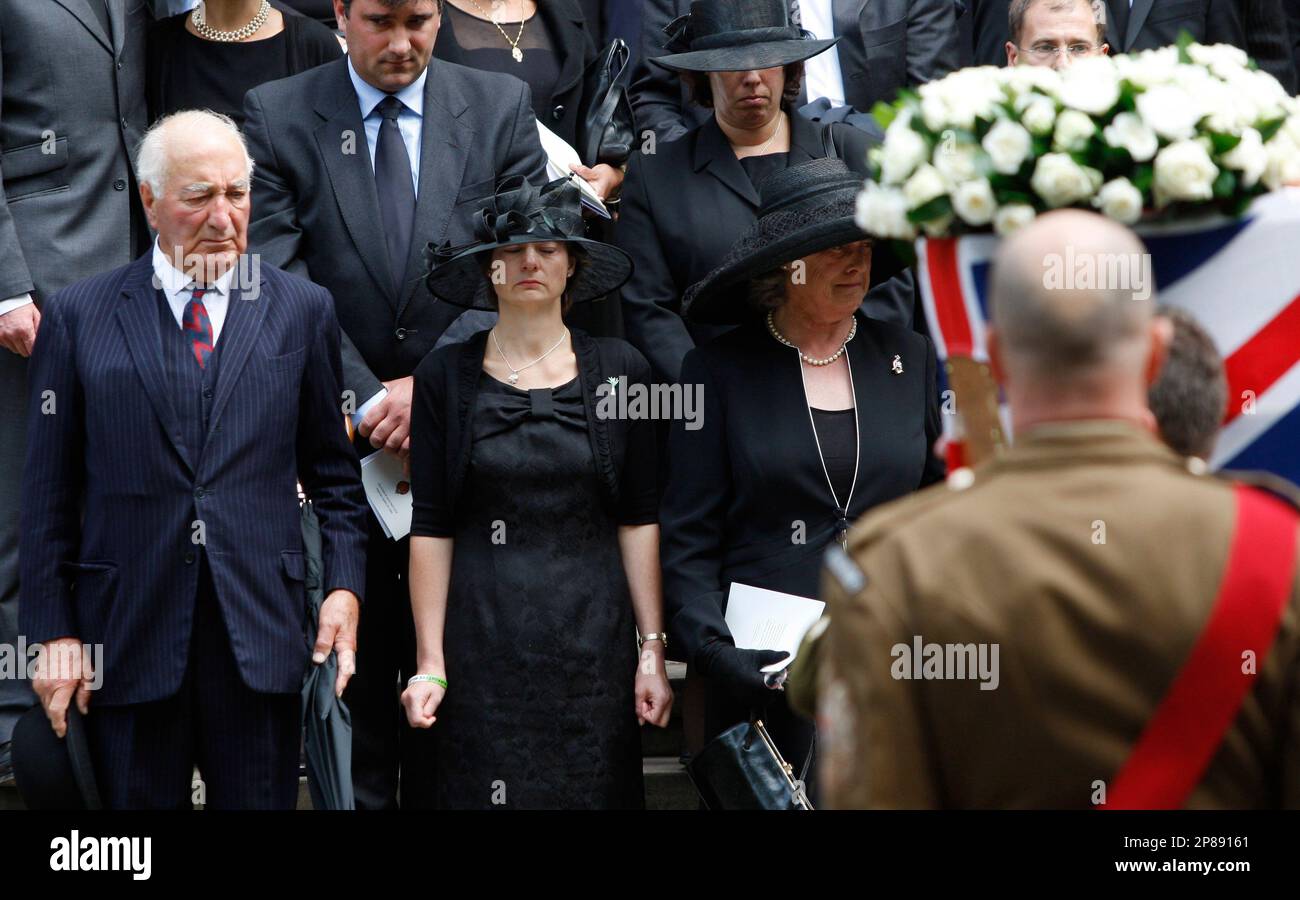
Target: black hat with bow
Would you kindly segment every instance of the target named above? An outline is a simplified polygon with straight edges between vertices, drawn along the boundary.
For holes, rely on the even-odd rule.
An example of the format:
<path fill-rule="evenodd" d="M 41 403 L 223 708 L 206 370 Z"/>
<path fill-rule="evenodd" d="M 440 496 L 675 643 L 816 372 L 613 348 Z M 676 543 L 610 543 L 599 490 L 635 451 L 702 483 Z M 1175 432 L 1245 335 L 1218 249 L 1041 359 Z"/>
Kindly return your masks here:
<path fill-rule="evenodd" d="M 716 324 L 734 324 L 744 321 L 750 310 L 744 302 L 752 279 L 786 264 L 821 251 L 869 238 L 855 221 L 856 199 L 864 184 L 863 176 L 853 173 L 840 158 L 815 159 L 771 174 L 758 185 L 761 202 L 757 220 L 734 244 L 717 268 L 686 290 L 682 304 L 683 315 L 695 321 Z M 904 269 L 900 260 L 884 242 L 873 242 L 870 278 L 870 288 L 881 284 Z"/>
<path fill-rule="evenodd" d="M 558 241 L 580 246 L 586 260 L 569 280 L 564 294 L 574 303 L 599 298 L 617 289 L 629 279 L 634 264 L 628 255 L 618 248 L 584 236 L 580 189 L 569 178 L 557 179 L 539 190 L 517 175 L 502 182 L 486 206 L 473 216 L 474 242 L 459 247 L 427 245 L 426 257 L 430 266 L 425 282 L 435 298 L 470 309 L 496 310 L 496 300 L 479 255 L 510 245 Z"/>
<path fill-rule="evenodd" d="M 811 33 L 791 23 L 786 0 L 694 0 L 689 13 L 673 21 L 664 30 L 668 38 L 665 47 L 672 54 L 652 59 L 669 69 L 701 72 L 758 70 L 778 67 L 805 60 L 832 47 L 840 38 L 820 40 Z"/>

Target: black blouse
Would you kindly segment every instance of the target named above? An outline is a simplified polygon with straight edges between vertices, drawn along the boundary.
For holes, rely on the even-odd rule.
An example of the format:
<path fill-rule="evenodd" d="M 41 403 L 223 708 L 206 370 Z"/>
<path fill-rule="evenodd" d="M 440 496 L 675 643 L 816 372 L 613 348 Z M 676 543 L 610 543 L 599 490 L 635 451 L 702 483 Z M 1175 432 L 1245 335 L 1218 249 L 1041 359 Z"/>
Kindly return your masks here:
<path fill-rule="evenodd" d="M 474 410 L 482 384 L 482 364 L 489 331 L 483 331 L 462 342 L 445 346 L 430 353 L 415 370 L 410 433 L 411 482 L 413 505 L 412 534 L 417 536 L 452 537 L 470 458 Z M 617 403 L 617 391 L 647 391 L 651 379 L 648 362 L 629 344 L 614 338 L 594 338 L 579 330 L 571 329 L 590 440 L 606 506 L 621 526 L 656 523 L 660 496 L 654 419 L 635 416 L 633 403 Z M 609 384 L 614 383 L 615 397 L 609 397 Z"/>
<path fill-rule="evenodd" d="M 342 56 L 342 50 L 333 33 L 320 23 L 302 16 L 284 15 L 284 30 L 270 38 L 248 42 L 217 42 L 199 38 L 184 27 L 189 13 L 184 13 L 156 22 L 150 29 L 147 53 L 148 69 L 147 89 L 150 121 L 183 109 L 209 109 L 229 116 L 242 128 L 244 95 L 251 89 L 267 82 L 287 77 Z"/>
<path fill-rule="evenodd" d="M 524 55 L 521 61 L 514 60 L 510 41 L 520 35 L 521 22 L 500 22 L 500 30 L 492 23 L 464 11 L 450 3 L 446 4 L 438 41 L 438 57 L 448 61 L 483 71 L 493 71 L 511 75 L 524 81 L 531 87 L 534 115 L 540 120 L 550 111 L 550 100 L 561 74 L 560 62 L 543 17 L 538 13 L 522 23 L 524 29 L 517 45 Z"/>
<path fill-rule="evenodd" d="M 846 350 L 858 412 L 857 447 L 825 430 L 813 432 L 797 352 L 776 342 L 758 319 L 687 353 L 680 382 L 701 392 L 702 427 L 692 431 L 674 421 L 669 438 L 668 475 L 660 517 L 665 611 L 675 658 L 696 664 L 698 653 L 711 642 L 732 640 L 723 617 L 727 594 L 732 581 L 802 596 L 817 597 L 822 554 L 842 523 L 817 450 L 817 437 L 832 457 L 858 457 L 856 478 L 843 518 L 851 523 L 875 506 L 942 479 L 945 466 L 931 451 L 941 432 L 935 351 L 928 338 L 902 326 L 858 315 L 858 332 Z M 903 371 L 894 370 L 895 355 Z"/>

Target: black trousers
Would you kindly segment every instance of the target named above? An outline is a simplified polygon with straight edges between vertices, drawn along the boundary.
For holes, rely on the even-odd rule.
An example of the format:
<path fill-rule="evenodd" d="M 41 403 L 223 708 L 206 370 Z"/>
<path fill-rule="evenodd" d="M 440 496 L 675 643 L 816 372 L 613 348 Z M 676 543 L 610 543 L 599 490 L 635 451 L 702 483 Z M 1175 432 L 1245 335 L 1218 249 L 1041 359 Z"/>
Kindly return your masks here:
<path fill-rule="evenodd" d="M 399 701 L 406 679 L 415 673 L 415 638 L 408 584 L 409 538 L 396 542 L 386 537 L 376 519 L 371 514 L 365 591 L 358 630 L 357 669 L 343 697 L 350 710 L 353 729 L 352 766 L 354 792 L 357 809 L 433 809 L 432 734 L 428 731 L 409 727 Z"/>
<path fill-rule="evenodd" d="M 243 683 L 204 559 L 186 673 L 179 693 L 162 701 L 118 706 L 97 706 L 92 693 L 87 731 L 101 798 L 109 809 L 185 809 L 198 800 L 211 809 L 293 809 L 296 805 L 302 705 L 298 694 L 267 694 L 253 691 Z M 196 764 L 204 780 L 204 794 L 197 797 L 191 774 Z"/>

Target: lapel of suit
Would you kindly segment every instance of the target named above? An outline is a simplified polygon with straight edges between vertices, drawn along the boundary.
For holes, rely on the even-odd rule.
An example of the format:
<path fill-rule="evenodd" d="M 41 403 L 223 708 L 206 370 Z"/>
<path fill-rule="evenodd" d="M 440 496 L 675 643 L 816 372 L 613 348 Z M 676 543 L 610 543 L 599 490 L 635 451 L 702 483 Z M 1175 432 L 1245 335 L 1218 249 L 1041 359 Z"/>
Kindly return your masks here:
<path fill-rule="evenodd" d="M 392 292 L 393 280 L 391 276 L 374 175 L 358 98 L 350 79 L 346 58 L 334 62 L 333 82 L 317 101 L 316 111 L 324 120 L 315 131 L 317 146 L 329 177 L 340 212 L 360 258 L 382 294 L 396 307 L 397 301 Z"/>
<path fill-rule="evenodd" d="M 585 71 L 584 46 L 581 40 L 584 20 L 581 9 L 574 3 L 569 3 L 564 0 L 553 0 L 549 2 L 538 3 L 538 13 L 547 32 L 556 48 L 559 66 L 559 75 L 552 93 L 552 97 L 559 97 L 574 86 L 583 76 Z M 597 38 L 596 34 L 592 35 L 593 44 Z"/>
<path fill-rule="evenodd" d="M 814 122 L 803 115 L 792 112 L 789 116 L 790 122 L 790 149 L 788 157 L 788 165 L 793 166 L 827 156 L 822 135 L 826 124 Z"/>
<path fill-rule="evenodd" d="M 108 7 L 112 33 L 113 52 L 115 59 L 120 57 L 123 49 L 126 27 L 126 13 L 125 4 L 116 0 L 109 0 Z"/>
<path fill-rule="evenodd" d="M 760 205 L 759 195 L 753 186 L 725 136 L 718 125 L 715 116 L 711 118 L 700 127 L 694 151 L 694 167 L 697 172 L 705 168 L 713 176 L 756 208 Z"/>
<path fill-rule="evenodd" d="M 110 37 L 104 31 L 98 18 L 92 11 L 89 5 L 89 0 L 54 0 L 80 21 L 102 46 L 111 53 L 114 52 Z M 116 8 L 118 4 L 110 2 L 109 7 L 115 32 L 121 33 Z M 102 0 L 94 0 L 95 3 Z"/>
<path fill-rule="evenodd" d="M 462 185 L 470 153 L 474 152 L 472 128 L 458 119 L 467 107 L 444 63 L 431 58 L 425 85 L 421 139 L 420 174 L 411 245 L 409 249 L 398 311 L 399 318 L 423 281 L 426 243 L 440 243 L 444 237 Z"/>
<path fill-rule="evenodd" d="M 209 429 L 217 424 L 257 340 L 270 303 L 275 302 L 268 281 L 260 276 L 260 267 L 247 265 L 248 257 L 241 257 L 231 284 L 227 312 L 219 342 L 221 348 L 218 376 Z M 242 291 L 240 282 L 242 274 L 249 271 L 258 273 L 258 288 L 256 293 Z"/>
<path fill-rule="evenodd" d="M 166 380 L 162 355 L 162 336 L 159 325 L 160 315 L 150 252 L 136 261 L 123 284 L 116 315 L 124 336 L 129 354 L 144 385 L 145 394 L 151 403 L 167 437 L 192 474 L 195 470 L 194 463 L 182 439 L 179 419 L 172 404 Z"/>
<path fill-rule="evenodd" d="M 1149 14 L 1154 4 L 1154 0 L 1134 0 L 1128 15 L 1127 27 L 1125 32 L 1124 53 L 1134 45 Z"/>

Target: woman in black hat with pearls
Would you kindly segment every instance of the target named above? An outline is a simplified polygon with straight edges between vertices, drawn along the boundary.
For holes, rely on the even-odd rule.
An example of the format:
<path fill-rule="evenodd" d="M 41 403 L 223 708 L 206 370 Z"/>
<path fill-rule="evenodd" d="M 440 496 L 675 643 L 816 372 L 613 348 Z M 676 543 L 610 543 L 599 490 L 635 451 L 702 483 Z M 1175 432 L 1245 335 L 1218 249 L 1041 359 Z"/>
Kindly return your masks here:
<path fill-rule="evenodd" d="M 618 249 L 583 237 L 579 189 L 563 179 L 538 192 L 531 185 L 503 188 L 475 222 L 477 242 L 469 248 L 436 250 L 427 285 L 440 302 L 498 312 L 495 327 L 431 353 L 414 372 L 410 458 L 413 501 L 410 589 L 416 626 L 418 670 L 402 697 L 410 725 L 432 729 L 437 805 L 446 808 L 622 808 L 643 806 L 639 722 L 666 726 L 673 698 L 665 674 L 658 550 L 658 470 L 652 421 L 611 416 L 605 396 L 649 381 L 648 364 L 629 344 L 565 328 L 563 309 L 613 291 L 628 277 L 632 263 Z"/>
<path fill-rule="evenodd" d="M 686 316 L 699 321 L 737 326 L 733 331 L 686 354 L 682 384 L 701 386 L 704 427 L 691 431 L 674 422 L 669 441 L 669 475 L 661 511 L 665 605 L 671 643 L 708 685 L 704 729 L 709 737 L 758 713 L 796 773 L 810 754 L 813 725 L 789 712 L 782 693 L 770 689 L 760 669 L 785 657 L 779 652 L 736 649 L 723 615 L 730 585 L 739 583 L 815 599 L 823 552 L 870 508 L 942 479 L 943 464 L 931 451 L 940 434 L 935 353 L 929 339 L 905 327 L 864 317 L 858 304 L 869 283 L 885 279 L 899 266 L 883 248 L 876 248 L 854 222 L 855 200 L 863 181 L 837 160 L 825 159 L 786 169 L 763 182 L 761 216 L 714 271 L 686 293 Z"/>
<path fill-rule="evenodd" d="M 758 182 L 773 172 L 817 158 L 837 157 L 866 177 L 868 147 L 881 138 L 841 123 L 818 124 L 795 112 L 805 60 L 831 48 L 836 40 L 820 40 L 790 23 L 785 0 L 695 0 L 689 15 L 675 22 L 667 48 L 673 52 L 654 61 L 679 72 L 688 83 L 695 103 L 713 109 L 713 117 L 677 140 L 639 149 L 630 162 L 614 241 L 634 259 L 636 270 L 622 292 L 624 325 L 628 339 L 647 356 L 659 381 L 676 382 L 686 351 L 726 329 L 682 319 L 681 298 L 687 288 L 715 267 L 738 237 L 753 223 L 759 205 Z M 912 298 L 910 279 L 904 287 L 889 286 L 871 297 L 874 315 L 911 320 Z"/>

